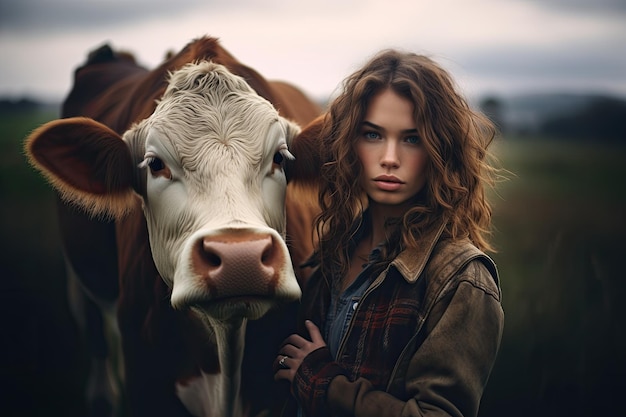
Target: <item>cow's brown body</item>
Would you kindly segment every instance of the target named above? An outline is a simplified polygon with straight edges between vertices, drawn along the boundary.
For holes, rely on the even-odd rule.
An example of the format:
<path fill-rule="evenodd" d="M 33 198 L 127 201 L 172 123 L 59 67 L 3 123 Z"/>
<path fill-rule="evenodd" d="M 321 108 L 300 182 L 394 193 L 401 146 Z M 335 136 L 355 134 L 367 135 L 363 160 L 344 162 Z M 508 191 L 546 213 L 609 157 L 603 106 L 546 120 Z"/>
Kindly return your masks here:
<path fill-rule="evenodd" d="M 173 310 L 169 301 L 170 290 L 160 278 L 152 259 L 145 220 L 137 197 L 137 208 L 121 220 L 111 221 L 90 218 L 88 214 L 59 200 L 59 219 L 65 253 L 71 270 L 75 272 L 88 292 L 102 304 L 116 304 L 125 362 L 124 372 L 126 401 L 135 416 L 188 415 L 175 394 L 174 384 L 196 375 L 200 369 L 206 372 L 220 372 L 213 345 L 196 337 L 206 338 L 188 313 Z M 262 96 L 266 98 L 286 117 L 304 126 L 320 113 L 320 108 L 289 84 L 267 82 L 256 72 L 238 62 L 213 39 L 205 38 L 195 41 L 152 71 L 138 66 L 130 56 L 116 53 L 105 46 L 91 54 L 87 63 L 76 71 L 74 86 L 63 106 L 62 117 L 84 116 L 95 119 L 121 134 L 134 123 L 149 116 L 166 88 L 168 73 L 187 63 L 208 59 L 225 66 L 233 73 L 241 76 Z M 271 359 L 275 349 L 289 329 L 282 326 L 277 318 L 287 316 L 282 312 L 274 312 L 259 321 L 249 323 L 246 355 L 244 359 L 242 385 L 243 395 L 251 414 L 272 406 L 274 392 L 271 386 Z M 304 279 L 307 273 L 297 267 L 312 248 L 310 224 L 302 225 L 302 218 L 309 222 L 315 208 L 306 203 L 297 208 L 288 206 L 314 200 L 311 194 L 290 199 L 288 190 L 287 211 L 289 217 L 298 222 L 294 227 L 287 218 L 287 237 L 298 279 Z M 302 214 L 298 218 L 289 212 Z M 274 334 L 268 332 L 269 328 L 276 330 Z"/>

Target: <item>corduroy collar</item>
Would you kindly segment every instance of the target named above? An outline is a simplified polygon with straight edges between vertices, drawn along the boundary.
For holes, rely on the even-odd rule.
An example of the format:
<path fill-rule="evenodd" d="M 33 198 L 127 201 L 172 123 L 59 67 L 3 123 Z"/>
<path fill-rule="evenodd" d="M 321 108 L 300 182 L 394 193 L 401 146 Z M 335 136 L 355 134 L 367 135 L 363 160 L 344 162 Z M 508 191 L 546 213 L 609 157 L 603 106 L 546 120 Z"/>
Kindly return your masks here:
<path fill-rule="evenodd" d="M 415 283 L 422 272 L 431 255 L 433 250 L 445 228 L 446 222 L 442 220 L 438 227 L 433 228 L 422 237 L 420 247 L 415 249 L 413 248 L 403 250 L 391 263 L 401 274 L 408 283 Z"/>

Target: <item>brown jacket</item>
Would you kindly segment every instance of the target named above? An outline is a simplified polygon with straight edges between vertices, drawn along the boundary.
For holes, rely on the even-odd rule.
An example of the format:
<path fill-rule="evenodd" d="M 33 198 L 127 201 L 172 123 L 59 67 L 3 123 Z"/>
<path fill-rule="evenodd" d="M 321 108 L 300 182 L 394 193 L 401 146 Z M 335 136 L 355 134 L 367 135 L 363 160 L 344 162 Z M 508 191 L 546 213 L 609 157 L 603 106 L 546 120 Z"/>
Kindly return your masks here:
<path fill-rule="evenodd" d="M 374 280 L 360 301 L 349 328 L 341 343 L 336 362 L 326 347 L 312 352 L 301 365 L 293 382 L 292 391 L 308 416 L 476 416 L 481 398 L 496 357 L 502 334 L 504 317 L 497 271 L 494 262 L 467 240 L 455 241 L 441 238 L 443 227 L 424 238 L 420 250 L 405 250 Z M 324 330 L 324 320 L 330 300 L 330 289 L 317 271 L 310 279 L 304 293 L 301 320 L 310 319 Z"/>

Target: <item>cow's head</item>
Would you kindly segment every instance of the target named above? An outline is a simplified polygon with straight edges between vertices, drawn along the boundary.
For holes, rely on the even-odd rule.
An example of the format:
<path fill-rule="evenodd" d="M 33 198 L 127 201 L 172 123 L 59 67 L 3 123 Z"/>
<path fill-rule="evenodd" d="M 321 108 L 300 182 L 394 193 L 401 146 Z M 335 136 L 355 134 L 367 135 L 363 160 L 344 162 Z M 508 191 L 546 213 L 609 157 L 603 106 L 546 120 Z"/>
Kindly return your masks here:
<path fill-rule="evenodd" d="M 136 205 L 138 194 L 141 198 L 155 264 L 162 277 L 172 289 L 171 302 L 174 308 L 196 307 L 216 318 L 235 316 L 258 318 L 270 309 L 276 301 L 290 301 L 299 298 L 300 292 L 284 240 L 285 228 L 285 187 L 284 160 L 292 157 L 287 147 L 300 129 L 280 116 L 270 103 L 256 94 L 242 78 L 233 75 L 221 65 L 202 62 L 188 65 L 171 74 L 168 88 L 151 116 L 133 126 L 123 137 L 94 120 L 83 118 L 64 119 L 51 122 L 34 131 L 27 141 L 26 149 L 33 164 L 44 173 L 67 200 L 76 203 L 95 215 L 121 216 Z"/>

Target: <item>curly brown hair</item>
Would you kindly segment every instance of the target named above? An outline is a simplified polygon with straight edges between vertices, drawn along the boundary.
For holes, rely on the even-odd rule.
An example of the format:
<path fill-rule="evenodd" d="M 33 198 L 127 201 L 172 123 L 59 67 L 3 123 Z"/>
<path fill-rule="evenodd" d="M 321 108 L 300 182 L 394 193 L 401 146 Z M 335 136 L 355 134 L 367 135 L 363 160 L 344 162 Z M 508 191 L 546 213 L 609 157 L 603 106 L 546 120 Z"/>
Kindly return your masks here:
<path fill-rule="evenodd" d="M 412 208 L 393 223 L 383 253 L 384 259 L 391 260 L 404 248 L 417 246 L 420 238 L 424 233 L 440 224 L 442 219 L 446 222 L 445 235 L 453 239 L 468 237 L 476 246 L 485 251 L 493 250 L 487 239 L 490 233 L 491 207 L 486 199 L 484 185 L 493 183 L 492 174 L 495 170 L 487 161 L 487 149 L 497 130 L 487 117 L 471 109 L 468 103 L 457 91 L 451 76 L 433 60 L 425 56 L 393 50 L 385 50 L 373 57 L 368 63 L 345 80 L 342 92 L 331 102 L 321 133 L 325 163 L 321 172 L 322 180 L 319 201 L 322 211 L 316 222 L 316 229 L 320 238 L 314 259 L 319 262 L 325 277 L 333 271 L 343 276 L 349 267 L 349 250 L 347 244 L 355 230 L 355 222 L 361 219 L 366 200 L 360 185 L 361 165 L 355 151 L 355 144 L 370 101 L 379 92 L 389 89 L 413 103 L 417 129 L 429 157 L 426 170 L 427 184 Z"/>

